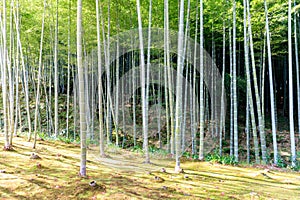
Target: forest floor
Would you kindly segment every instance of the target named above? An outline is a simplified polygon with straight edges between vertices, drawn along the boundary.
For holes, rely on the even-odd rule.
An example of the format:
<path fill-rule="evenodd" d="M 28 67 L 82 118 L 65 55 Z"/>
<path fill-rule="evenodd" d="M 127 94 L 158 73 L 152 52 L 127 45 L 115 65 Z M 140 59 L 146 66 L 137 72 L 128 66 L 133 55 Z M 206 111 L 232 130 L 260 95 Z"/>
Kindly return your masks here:
<path fill-rule="evenodd" d="M 58 141 L 38 141 L 36 150 L 32 150 L 32 143 L 27 142 L 25 138 L 19 137 L 14 139 L 14 151 L 1 151 L 0 156 L 0 199 L 285 199 L 289 200 L 300 199 L 300 173 L 269 167 L 258 166 L 254 167 L 236 166 L 228 166 L 206 162 L 199 162 L 187 160 L 182 160 L 182 166 L 184 173 L 178 174 L 174 173 L 174 161 L 169 158 L 151 154 L 151 164 L 144 164 L 142 154 L 113 147 L 107 148 L 107 158 L 98 157 L 98 148 L 94 147 L 89 148 L 88 153 L 87 172 L 88 176 L 84 178 L 78 176 L 80 152 L 79 144 L 68 144 Z M 30 159 L 33 152 L 40 156 L 40 159 Z M 90 186 L 91 181 L 96 181 L 96 186 Z M 166 169 L 165 173 L 161 171 L 162 167 Z M 4 145 L 1 138 L 0 146 Z"/>

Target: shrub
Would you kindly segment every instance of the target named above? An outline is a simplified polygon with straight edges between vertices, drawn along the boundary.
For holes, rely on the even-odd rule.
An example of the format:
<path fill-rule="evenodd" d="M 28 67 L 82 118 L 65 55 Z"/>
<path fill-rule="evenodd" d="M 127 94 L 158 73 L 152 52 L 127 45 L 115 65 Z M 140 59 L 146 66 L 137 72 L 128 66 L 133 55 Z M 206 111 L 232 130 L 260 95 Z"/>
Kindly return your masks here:
<path fill-rule="evenodd" d="M 277 166 L 281 168 L 286 168 L 287 166 L 287 165 L 284 160 L 279 154 L 277 157 Z"/>
<path fill-rule="evenodd" d="M 138 152 L 139 153 L 143 152 L 143 150 L 142 146 L 138 145 L 131 147 L 128 149 L 133 152 Z"/>
<path fill-rule="evenodd" d="M 219 154 L 218 150 L 215 150 L 214 153 L 210 154 L 209 153 L 206 157 L 205 155 L 205 160 L 211 162 L 219 163 L 225 165 L 236 165 L 238 164 L 235 160 L 234 156 L 225 155 L 221 156 Z"/>

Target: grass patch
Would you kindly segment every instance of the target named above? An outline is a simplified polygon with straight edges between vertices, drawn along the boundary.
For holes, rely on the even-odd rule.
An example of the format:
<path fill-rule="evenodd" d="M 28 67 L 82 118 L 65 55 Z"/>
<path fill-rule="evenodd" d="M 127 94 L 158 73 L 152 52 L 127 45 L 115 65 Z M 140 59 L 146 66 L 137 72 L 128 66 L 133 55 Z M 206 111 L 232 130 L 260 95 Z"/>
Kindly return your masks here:
<path fill-rule="evenodd" d="M 166 156 L 161 156 L 167 153 L 155 148 L 151 149 L 151 164 L 143 164 L 144 158 L 140 148 L 134 148 L 130 151 L 111 146 L 106 149 L 107 157 L 99 158 L 99 147 L 91 145 L 88 150 L 87 178 L 78 177 L 79 168 L 80 148 L 77 144 L 67 144 L 60 141 L 39 141 L 35 150 L 31 149 L 32 143 L 27 142 L 25 138 L 14 138 L 14 151 L 1 151 L 0 156 L 0 199 L 209 199 L 297 199 L 300 195 L 300 184 L 299 173 L 290 171 L 282 172 L 275 169 L 268 169 L 257 167 L 239 167 L 227 165 L 222 165 L 217 162 L 201 162 L 182 159 L 183 174 L 174 174 L 174 161 Z M 29 159 L 33 151 L 42 159 Z M 91 181 L 96 181 L 96 186 L 90 186 Z M 166 168 L 166 172 L 161 172 L 162 168 Z M 1 139 L 0 145 L 4 145 Z"/>

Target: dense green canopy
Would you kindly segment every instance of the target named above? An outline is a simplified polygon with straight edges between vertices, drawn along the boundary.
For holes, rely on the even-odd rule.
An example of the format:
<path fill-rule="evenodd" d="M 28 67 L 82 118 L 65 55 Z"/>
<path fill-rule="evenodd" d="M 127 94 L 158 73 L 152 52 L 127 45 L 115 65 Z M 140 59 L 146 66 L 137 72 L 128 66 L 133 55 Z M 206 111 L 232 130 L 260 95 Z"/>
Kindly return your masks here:
<path fill-rule="evenodd" d="M 21 37 L 23 44 L 24 50 L 28 51 L 29 60 L 36 61 L 38 56 L 43 7 L 43 1 L 19 0 L 20 15 L 21 23 Z M 225 20 L 227 29 L 232 25 L 232 5 L 231 1 L 225 0 L 216 1 L 212 0 L 204 0 L 204 24 L 206 48 L 210 49 L 212 36 L 216 42 L 216 47 L 221 46 L 223 20 Z M 119 32 L 137 27 L 136 5 L 134 0 L 126 1 L 116 1 L 101 1 L 102 13 L 101 17 L 105 25 L 105 34 L 107 34 L 108 22 L 110 18 L 110 34 L 114 35 Z M 58 22 L 59 30 L 58 34 L 59 44 L 59 59 L 65 59 L 67 46 L 68 30 L 70 30 L 72 52 L 75 53 L 76 37 L 76 0 L 58 0 Z M 272 53 L 275 55 L 286 53 L 287 31 L 287 2 L 282 0 L 276 1 L 269 1 L 269 10 L 270 28 L 272 40 Z M 84 40 L 85 50 L 88 51 L 95 48 L 96 44 L 96 16 L 95 1 L 83 1 L 83 14 Z M 259 0 L 251 0 L 251 7 L 253 36 L 256 51 L 260 51 L 263 41 L 265 29 L 265 19 L 263 1 Z M 56 15 L 56 0 L 47 0 L 44 48 L 44 55 L 51 55 L 53 43 Z M 164 10 L 163 1 L 153 0 L 153 26 L 162 28 L 164 21 Z M 178 30 L 178 1 L 169 1 L 170 28 L 174 30 Z M 242 1 L 237 1 L 237 36 L 239 41 L 243 40 L 242 24 L 243 14 Z M 195 28 L 196 18 L 197 1 L 191 1 L 190 26 L 190 35 L 193 36 Z M 148 22 L 148 11 L 149 1 L 142 1 L 142 14 L 143 26 L 147 28 Z M 9 12 L 16 7 L 16 1 L 13 8 L 11 4 L 7 1 Z M 107 14 L 110 9 L 110 15 Z M 69 23 L 70 18 L 70 27 Z"/>

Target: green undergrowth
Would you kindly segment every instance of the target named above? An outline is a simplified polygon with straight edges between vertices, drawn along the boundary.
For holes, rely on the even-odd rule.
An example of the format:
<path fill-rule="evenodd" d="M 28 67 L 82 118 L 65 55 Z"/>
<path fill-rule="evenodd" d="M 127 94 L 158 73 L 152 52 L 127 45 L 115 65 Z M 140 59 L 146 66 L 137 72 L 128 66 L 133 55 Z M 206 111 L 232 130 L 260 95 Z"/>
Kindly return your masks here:
<path fill-rule="evenodd" d="M 234 166 L 238 164 L 238 162 L 236 162 L 234 156 L 226 155 L 222 155 L 221 157 L 219 153 L 217 150 L 213 153 L 209 154 L 205 156 L 205 160 L 209 162 L 220 163 L 218 164 L 228 165 L 232 165 Z"/>
<path fill-rule="evenodd" d="M 38 132 L 38 135 L 40 139 L 52 141 L 55 140 L 59 140 L 65 143 L 69 143 L 67 144 L 74 143 L 80 143 L 80 138 L 77 134 L 73 132 L 75 131 L 70 131 L 68 134 L 68 138 L 67 135 L 66 130 L 62 130 L 58 135 L 58 137 L 55 137 L 55 135 L 50 135 L 44 132 Z M 75 134 L 75 136 L 73 135 Z"/>

